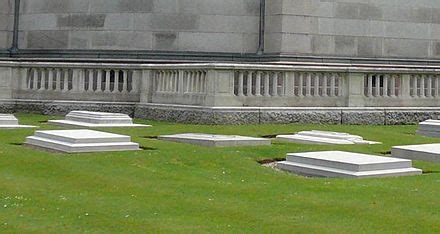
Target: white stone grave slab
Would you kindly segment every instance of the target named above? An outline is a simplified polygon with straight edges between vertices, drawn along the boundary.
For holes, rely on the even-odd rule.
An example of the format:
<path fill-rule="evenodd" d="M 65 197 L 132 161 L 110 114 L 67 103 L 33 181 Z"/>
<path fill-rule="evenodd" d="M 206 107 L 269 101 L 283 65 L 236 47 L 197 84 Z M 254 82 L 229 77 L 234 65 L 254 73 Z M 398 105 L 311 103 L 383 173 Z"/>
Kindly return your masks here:
<path fill-rule="evenodd" d="M 209 147 L 223 147 L 246 146 L 250 146 L 269 145 L 272 143 L 269 139 L 250 137 L 245 136 L 225 135 L 219 135 L 196 133 L 184 133 L 186 134 L 167 135 L 163 136 L 159 136 L 158 139 L 163 140 L 197 145 Z"/>
<path fill-rule="evenodd" d="M 397 146 L 393 147 L 391 151 L 393 157 L 400 158 L 415 160 L 432 162 L 436 163 L 440 163 L 440 144 L 424 144 L 420 145 L 415 145 Z"/>
<path fill-rule="evenodd" d="M 94 112 L 84 111 L 73 111 L 66 115 L 65 120 L 50 120 L 49 123 L 50 124 L 66 127 L 95 128 L 120 127 L 150 127 L 150 125 L 134 124 L 132 120 L 128 115 L 117 113 Z"/>
<path fill-rule="evenodd" d="M 306 144 L 323 144 L 327 145 L 336 144 L 380 144 L 380 142 L 368 141 L 364 140 L 361 136 L 353 135 L 346 133 L 323 131 L 311 130 L 313 131 L 303 131 L 298 133 L 294 135 L 277 135 L 276 139 L 284 141 L 299 143 Z"/>
<path fill-rule="evenodd" d="M 14 129 L 15 128 L 36 128 L 36 126 L 24 125 L 20 125 L 18 120 L 14 115 L 10 114 L 0 114 L 0 128 Z"/>
<path fill-rule="evenodd" d="M 276 163 L 278 168 L 284 170 L 298 174 L 307 176 L 324 177 L 362 178 L 371 177 L 383 177 L 396 176 L 417 175 L 422 174 L 421 170 L 412 167 L 412 162 L 411 160 L 377 156 L 339 151 L 325 151 L 321 152 L 293 153 L 287 155 L 286 161 Z"/>
<path fill-rule="evenodd" d="M 51 131 L 36 131 L 35 135 L 26 138 L 25 144 L 41 148 L 69 153 L 99 152 L 116 151 L 124 151 L 139 150 L 139 144 L 131 142 L 131 137 L 129 136 L 115 134 L 90 130 L 53 130 Z"/>
<path fill-rule="evenodd" d="M 419 125 L 419 129 L 417 130 L 417 134 L 429 137 L 433 137 L 437 138 L 440 137 L 440 120 L 426 120 L 428 121 L 421 122 Z"/>

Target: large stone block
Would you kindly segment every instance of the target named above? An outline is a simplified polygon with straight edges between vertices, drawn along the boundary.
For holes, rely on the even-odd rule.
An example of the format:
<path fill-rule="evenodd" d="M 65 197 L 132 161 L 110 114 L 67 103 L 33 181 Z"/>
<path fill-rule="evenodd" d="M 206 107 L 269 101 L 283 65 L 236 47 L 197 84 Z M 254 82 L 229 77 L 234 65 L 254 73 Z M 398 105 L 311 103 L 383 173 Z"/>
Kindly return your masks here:
<path fill-rule="evenodd" d="M 320 177 L 332 177 L 355 178 L 382 177 L 398 176 L 417 175 L 422 174 L 421 170 L 412 167 L 412 163 L 410 160 L 384 157 L 362 154 L 338 151 L 326 151 L 322 152 L 296 153 L 288 154 L 286 161 L 277 163 L 277 168 L 302 175 Z"/>
<path fill-rule="evenodd" d="M 58 151 L 68 153 L 102 152 L 117 151 L 126 151 L 139 150 L 139 145 L 130 141 L 132 137 L 127 136 L 103 132 L 88 130 L 54 130 L 52 131 L 37 131 L 34 136 L 27 137 L 25 144 L 35 147 L 50 150 Z"/>
<path fill-rule="evenodd" d="M 91 11 L 94 12 L 148 12 L 152 12 L 154 8 L 154 0 L 114 0 L 110 1 L 106 0 L 90 0 L 91 2 Z"/>
<path fill-rule="evenodd" d="M 35 128 L 35 126 L 25 125 L 20 125 L 18 120 L 14 115 L 10 114 L 0 114 L 0 129 L 6 129 L 25 128 Z"/>
<path fill-rule="evenodd" d="M 68 31 L 31 31 L 27 33 L 27 48 L 36 49 L 67 49 L 69 44 L 68 37 Z"/>
<path fill-rule="evenodd" d="M 400 158 L 415 160 L 425 161 L 437 163 L 440 163 L 440 144 L 425 144 L 421 145 L 417 145 L 397 146 L 393 147 L 391 152 L 393 157 Z"/>
<path fill-rule="evenodd" d="M 128 115 L 119 113 L 92 112 L 88 111 L 73 111 L 66 115 L 65 120 L 50 120 L 48 124 L 52 124 L 60 126 L 73 127 L 99 128 L 112 127 L 149 127 L 149 125 L 134 124 L 132 120 Z"/>
<path fill-rule="evenodd" d="M 345 133 L 332 132 L 324 131 L 319 131 L 313 130 L 315 131 L 303 131 L 298 133 L 294 135 L 277 135 L 276 139 L 283 141 L 306 144 L 337 145 L 349 145 L 358 144 L 362 145 L 369 144 L 379 144 L 379 142 L 369 141 L 364 140 L 361 136 L 353 135 Z"/>
<path fill-rule="evenodd" d="M 225 147 L 248 146 L 253 146 L 270 145 L 271 141 L 267 139 L 251 137 L 230 135 L 217 135 L 197 133 L 189 133 L 185 134 L 180 134 L 159 136 L 159 140 L 171 141 L 175 142 L 192 144 L 209 147 Z"/>
<path fill-rule="evenodd" d="M 423 136 L 439 138 L 440 136 L 440 120 L 434 120 L 430 119 L 420 123 L 419 125 L 419 129 L 417 130 L 417 134 L 419 135 L 423 135 Z"/>

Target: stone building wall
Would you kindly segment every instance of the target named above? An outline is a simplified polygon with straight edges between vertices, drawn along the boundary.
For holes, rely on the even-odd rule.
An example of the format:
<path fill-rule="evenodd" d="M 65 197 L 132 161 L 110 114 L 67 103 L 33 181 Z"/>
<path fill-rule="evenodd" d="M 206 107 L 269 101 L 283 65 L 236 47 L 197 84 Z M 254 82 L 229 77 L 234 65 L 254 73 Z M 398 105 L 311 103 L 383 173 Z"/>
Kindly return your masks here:
<path fill-rule="evenodd" d="M 12 44 L 12 39 L 13 17 L 13 0 L 0 0 L 0 50 L 5 50 L 10 48 Z"/>
<path fill-rule="evenodd" d="M 181 51 L 242 53 L 255 52 L 258 44 L 259 0 L 110 0 L 22 0 L 21 9 L 20 29 L 21 33 L 19 44 L 21 49 L 51 49 L 138 50 Z"/>
<path fill-rule="evenodd" d="M 267 21 L 266 50 L 268 52 L 302 55 L 333 56 L 366 57 L 433 58 L 440 59 L 440 1 L 436 0 L 270 0 L 267 13 L 268 17 Z"/>

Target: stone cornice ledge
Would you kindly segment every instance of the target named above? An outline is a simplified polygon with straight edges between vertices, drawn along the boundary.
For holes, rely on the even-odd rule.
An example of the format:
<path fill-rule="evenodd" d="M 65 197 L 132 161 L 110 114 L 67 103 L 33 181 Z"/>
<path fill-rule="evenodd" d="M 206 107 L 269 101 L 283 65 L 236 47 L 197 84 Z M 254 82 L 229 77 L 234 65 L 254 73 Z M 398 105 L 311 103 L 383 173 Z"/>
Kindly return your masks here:
<path fill-rule="evenodd" d="M 398 73 L 403 74 L 426 73 L 433 74 L 440 73 L 440 66 L 432 65 L 406 65 L 362 64 L 328 63 L 300 62 L 287 65 L 269 64 L 235 63 L 188 63 L 176 64 L 172 63 L 166 64 L 141 64 L 119 63 L 84 63 L 76 62 L 72 63 L 60 62 L 31 62 L 27 61 L 23 62 L 17 61 L 0 61 L 0 67 L 14 67 L 18 68 L 25 67 L 58 68 L 62 67 L 63 68 L 116 69 L 136 69 L 149 70 L 172 69 L 180 69 L 184 70 L 189 69 L 218 70 L 239 70 L 272 71 L 305 71 L 328 72 L 361 73 Z"/>

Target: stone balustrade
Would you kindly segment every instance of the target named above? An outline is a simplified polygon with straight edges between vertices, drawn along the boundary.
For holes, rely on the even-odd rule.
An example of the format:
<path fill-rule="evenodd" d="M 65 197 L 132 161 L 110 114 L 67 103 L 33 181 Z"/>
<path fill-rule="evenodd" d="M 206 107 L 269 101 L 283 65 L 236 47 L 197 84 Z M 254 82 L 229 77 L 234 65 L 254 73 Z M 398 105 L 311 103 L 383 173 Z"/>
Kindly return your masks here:
<path fill-rule="evenodd" d="M 221 64 L 217 63 L 199 64 L 131 64 L 109 63 L 66 63 L 44 62 L 0 61 L 0 99 L 100 101 L 169 104 L 215 107 L 384 107 L 427 107 L 440 105 L 439 91 L 440 67 L 433 66 L 387 65 L 376 66 L 372 65 L 329 64 L 315 63 L 293 63 L 288 65 L 260 64 Z"/>

